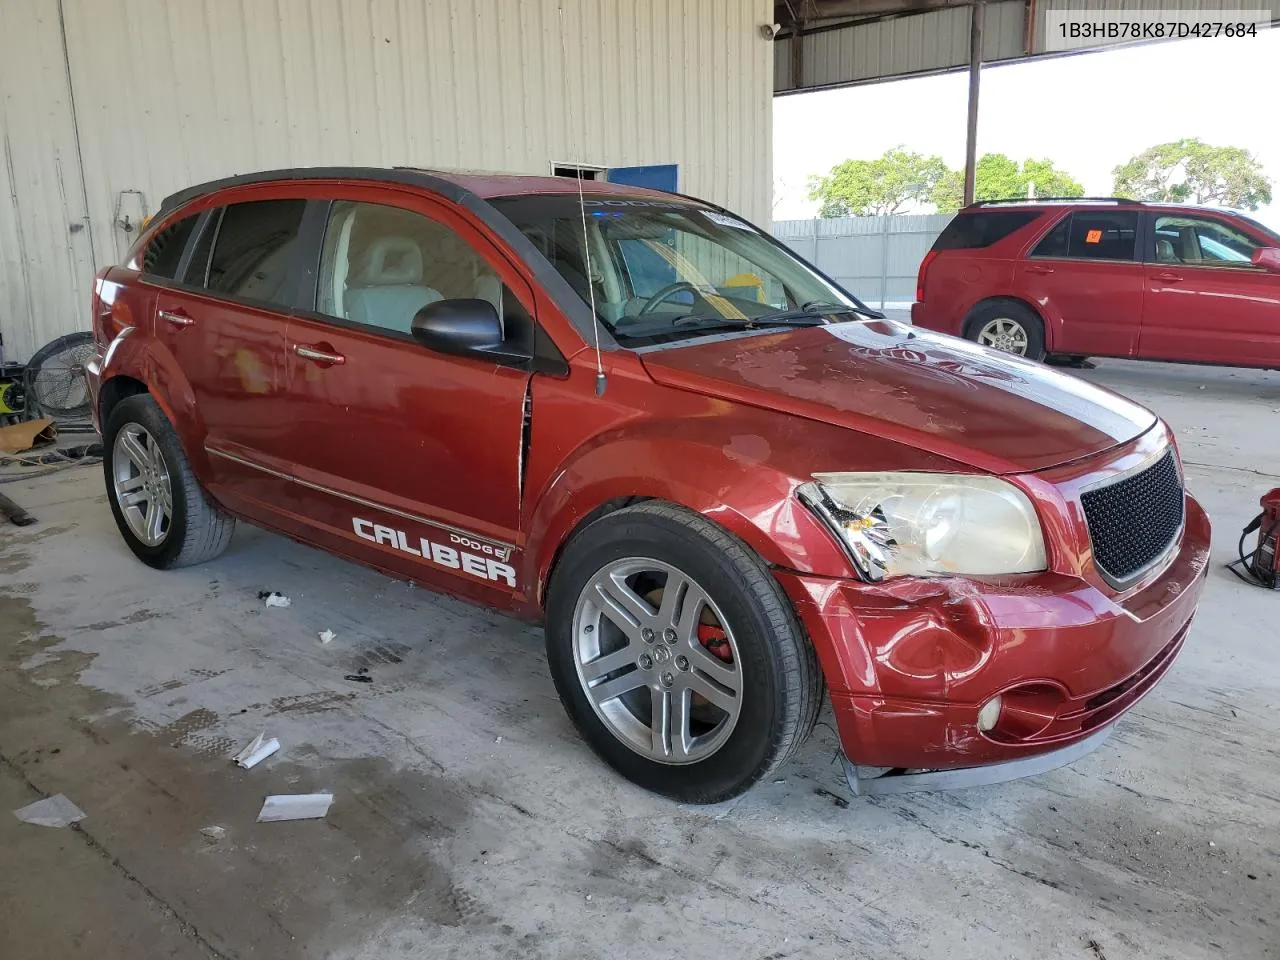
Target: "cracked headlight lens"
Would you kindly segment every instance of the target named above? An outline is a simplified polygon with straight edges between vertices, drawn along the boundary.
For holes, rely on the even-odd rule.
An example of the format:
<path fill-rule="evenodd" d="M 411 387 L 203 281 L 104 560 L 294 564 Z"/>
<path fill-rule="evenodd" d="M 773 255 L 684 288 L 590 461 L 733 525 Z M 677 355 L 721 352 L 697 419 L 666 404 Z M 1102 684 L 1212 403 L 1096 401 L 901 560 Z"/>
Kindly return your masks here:
<path fill-rule="evenodd" d="M 1047 567 L 1042 529 L 1033 505 L 1022 491 L 997 476 L 907 473 L 817 473 L 796 492 L 802 501 L 822 518 L 842 542 L 863 578 L 872 582 L 895 576 L 996 575 L 1042 571 Z"/>

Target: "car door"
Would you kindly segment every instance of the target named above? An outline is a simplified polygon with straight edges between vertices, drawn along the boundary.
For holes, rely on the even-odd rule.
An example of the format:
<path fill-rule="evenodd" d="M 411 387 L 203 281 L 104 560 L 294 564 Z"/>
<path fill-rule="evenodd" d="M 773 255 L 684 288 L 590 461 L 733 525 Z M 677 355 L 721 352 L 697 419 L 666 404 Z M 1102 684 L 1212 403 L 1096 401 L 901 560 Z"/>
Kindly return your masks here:
<path fill-rule="evenodd" d="M 1242 227 L 1226 219 L 1197 211 L 1191 214 L 1152 212 L 1152 244 L 1145 269 L 1147 285 L 1139 352 L 1148 358 L 1271 367 L 1280 366 L 1280 276 L 1250 263 L 1254 251 L 1266 244 Z"/>
<path fill-rule="evenodd" d="M 531 322 L 532 291 L 516 269 L 453 207 L 408 193 L 388 202 L 386 190 L 354 186 L 327 196 L 314 311 L 294 316 L 288 328 L 288 413 L 283 450 L 301 486 L 298 512 L 315 535 L 364 560 L 484 602 L 517 592 L 513 555 L 520 541 L 520 489 L 529 369 L 437 353 L 420 344 L 409 331 L 415 313 L 430 302 L 476 297 L 494 303 L 510 330 Z"/>
<path fill-rule="evenodd" d="M 287 502 L 291 491 L 276 451 L 285 403 L 287 313 L 296 299 L 298 241 L 306 199 L 294 198 L 239 201 L 206 213 L 173 286 L 159 290 L 155 299 L 154 336 L 165 349 L 155 377 L 176 418 L 185 423 L 184 441 L 211 491 L 228 505 L 258 518 L 270 514 L 278 503 Z"/>
<path fill-rule="evenodd" d="M 1046 324 L 1047 344 L 1052 353 L 1124 357 L 1136 353 L 1141 324 L 1144 276 L 1137 243 L 1139 215 L 1135 210 L 1076 210 L 1059 221 L 1016 265 L 1015 290 L 1037 308 Z"/>

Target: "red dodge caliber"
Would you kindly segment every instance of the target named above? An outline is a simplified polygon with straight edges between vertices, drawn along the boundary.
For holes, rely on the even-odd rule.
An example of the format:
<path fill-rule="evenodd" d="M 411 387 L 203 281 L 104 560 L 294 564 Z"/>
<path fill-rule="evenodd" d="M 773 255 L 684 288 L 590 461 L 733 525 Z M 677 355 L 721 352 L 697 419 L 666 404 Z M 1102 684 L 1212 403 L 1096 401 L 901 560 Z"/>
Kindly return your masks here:
<path fill-rule="evenodd" d="M 570 180 L 368 169 L 306 169 L 246 175 L 170 196 L 123 263 L 98 275 L 92 312 L 100 351 L 88 374 L 103 435 L 109 502 L 124 540 L 143 562 L 164 569 L 210 559 L 227 547 L 236 517 L 426 586 L 544 623 L 550 670 L 569 716 L 601 758 L 637 784 L 687 802 L 717 802 L 740 793 L 794 755 L 829 697 L 854 790 L 932 789 L 1006 779 L 1063 764 L 1098 744 L 1115 720 L 1160 681 L 1183 645 L 1202 585 L 1211 534 L 1204 512 L 1186 492 L 1175 440 L 1158 417 L 1121 397 L 1022 359 L 883 319 L 762 232 L 721 208 L 673 194 Z"/>

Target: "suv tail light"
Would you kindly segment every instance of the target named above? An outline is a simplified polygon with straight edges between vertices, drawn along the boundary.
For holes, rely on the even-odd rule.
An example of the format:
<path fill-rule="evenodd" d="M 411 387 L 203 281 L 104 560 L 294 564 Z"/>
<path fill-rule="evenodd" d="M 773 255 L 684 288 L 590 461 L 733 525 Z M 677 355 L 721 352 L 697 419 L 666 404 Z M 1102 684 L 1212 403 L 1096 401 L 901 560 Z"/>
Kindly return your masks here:
<path fill-rule="evenodd" d="M 925 256 L 920 265 L 917 279 L 916 294 L 915 298 L 917 302 L 923 302 L 925 298 L 925 291 L 926 275 L 928 268 L 933 260 L 937 257 L 938 253 L 937 249 L 931 249 Z"/>

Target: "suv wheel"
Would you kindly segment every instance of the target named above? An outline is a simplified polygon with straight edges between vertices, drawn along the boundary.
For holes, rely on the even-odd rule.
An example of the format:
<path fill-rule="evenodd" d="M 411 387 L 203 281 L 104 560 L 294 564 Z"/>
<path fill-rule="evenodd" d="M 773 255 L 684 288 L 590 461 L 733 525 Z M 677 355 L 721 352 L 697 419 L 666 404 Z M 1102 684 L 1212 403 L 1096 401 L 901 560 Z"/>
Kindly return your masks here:
<path fill-rule="evenodd" d="M 1044 331 L 1042 321 L 1031 309 L 1012 301 L 999 301 L 979 306 L 970 317 L 965 327 L 966 337 L 982 345 L 1038 361 L 1044 360 L 1045 354 Z"/>
<path fill-rule="evenodd" d="M 217 556 L 225 549 L 234 530 L 234 519 L 214 505 L 201 489 L 190 468 L 176 432 L 151 395 L 141 394 L 126 398 L 112 409 L 104 433 L 104 468 L 110 505 L 120 532 L 131 550 L 146 564 L 162 569 L 191 565 Z"/>
<path fill-rule="evenodd" d="M 551 581 L 547 607 L 546 641 L 552 676 L 569 716 L 595 751 L 621 774 L 641 786 L 685 802 L 714 803 L 737 796 L 792 756 L 813 728 L 821 699 L 821 675 L 813 652 L 786 597 L 761 560 L 742 542 L 695 513 L 656 501 L 624 509 L 592 523 L 568 544 Z"/>

